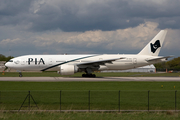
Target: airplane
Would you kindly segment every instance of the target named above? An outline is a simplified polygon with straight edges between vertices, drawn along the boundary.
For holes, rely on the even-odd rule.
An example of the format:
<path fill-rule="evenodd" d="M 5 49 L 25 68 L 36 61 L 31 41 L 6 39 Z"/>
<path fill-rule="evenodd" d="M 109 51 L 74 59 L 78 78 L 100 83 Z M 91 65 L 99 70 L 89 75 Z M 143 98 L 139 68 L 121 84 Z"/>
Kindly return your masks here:
<path fill-rule="evenodd" d="M 82 77 L 96 77 L 96 75 L 91 73 L 95 72 L 93 71 L 114 70 L 124 70 L 131 69 L 144 66 L 161 62 L 165 61 L 172 56 L 158 56 L 163 43 L 166 35 L 167 34 L 167 30 L 161 30 L 141 51 L 137 54 L 84 54 L 66 55 L 68 54 L 60 55 L 28 55 L 17 57 L 14 58 L 9 60 L 5 65 L 6 67 L 18 70 L 19 72 L 19 77 L 23 77 L 21 71 L 58 71 L 62 75 L 72 75 L 77 72 L 84 72 L 87 74 L 82 74 Z"/>

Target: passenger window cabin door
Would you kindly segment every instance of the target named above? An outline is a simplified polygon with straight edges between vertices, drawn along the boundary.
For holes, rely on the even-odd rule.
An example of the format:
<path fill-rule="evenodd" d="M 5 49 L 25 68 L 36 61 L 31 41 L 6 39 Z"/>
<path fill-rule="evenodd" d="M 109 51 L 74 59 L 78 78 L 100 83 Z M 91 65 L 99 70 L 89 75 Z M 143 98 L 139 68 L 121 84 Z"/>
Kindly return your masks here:
<path fill-rule="evenodd" d="M 27 60 L 23 59 L 21 61 L 21 65 L 25 65 L 26 61 Z"/>
<path fill-rule="evenodd" d="M 133 64 L 137 64 L 137 58 L 133 58 Z"/>
<path fill-rule="evenodd" d="M 52 58 L 49 58 L 49 65 L 52 65 L 53 63 Z"/>

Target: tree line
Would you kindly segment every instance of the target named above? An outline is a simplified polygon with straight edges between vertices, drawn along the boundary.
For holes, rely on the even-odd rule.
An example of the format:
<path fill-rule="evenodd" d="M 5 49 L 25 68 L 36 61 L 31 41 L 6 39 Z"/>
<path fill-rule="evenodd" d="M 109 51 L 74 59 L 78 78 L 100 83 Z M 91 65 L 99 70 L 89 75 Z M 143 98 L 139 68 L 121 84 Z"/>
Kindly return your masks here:
<path fill-rule="evenodd" d="M 157 71 L 165 71 L 166 69 L 176 71 L 180 71 L 180 57 L 176 58 L 175 58 L 169 61 L 165 62 L 163 62 L 155 64 L 153 65 L 155 66 Z"/>
<path fill-rule="evenodd" d="M 0 55 L 0 61 L 6 61 L 6 62 L 13 58 L 14 57 L 10 56 L 7 57 L 1 54 Z"/>

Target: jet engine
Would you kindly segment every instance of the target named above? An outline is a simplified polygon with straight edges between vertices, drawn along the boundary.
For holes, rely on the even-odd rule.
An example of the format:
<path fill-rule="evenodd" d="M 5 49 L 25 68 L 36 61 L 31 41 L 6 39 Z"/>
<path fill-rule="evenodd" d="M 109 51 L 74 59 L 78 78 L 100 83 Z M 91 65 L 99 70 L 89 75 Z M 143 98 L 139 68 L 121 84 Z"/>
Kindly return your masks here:
<path fill-rule="evenodd" d="M 78 71 L 78 67 L 77 66 L 65 64 L 66 65 L 61 65 L 60 68 L 60 74 L 63 75 L 72 75 Z"/>

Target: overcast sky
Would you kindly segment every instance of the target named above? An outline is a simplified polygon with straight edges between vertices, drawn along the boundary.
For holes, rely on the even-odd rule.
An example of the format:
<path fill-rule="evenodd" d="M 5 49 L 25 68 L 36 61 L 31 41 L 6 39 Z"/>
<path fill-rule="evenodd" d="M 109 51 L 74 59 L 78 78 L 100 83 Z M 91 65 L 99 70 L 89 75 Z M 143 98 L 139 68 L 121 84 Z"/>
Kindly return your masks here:
<path fill-rule="evenodd" d="M 119 53 L 126 54 L 136 54 L 162 29 L 168 29 L 168 33 L 160 53 L 161 56 L 172 55 L 179 56 L 180 46 L 180 4 L 180 0 L 0 0 L 0 54 L 8 56 L 10 55 L 15 57 L 20 55 L 33 54 L 88 54 L 86 53 L 101 54 Z"/>

